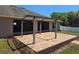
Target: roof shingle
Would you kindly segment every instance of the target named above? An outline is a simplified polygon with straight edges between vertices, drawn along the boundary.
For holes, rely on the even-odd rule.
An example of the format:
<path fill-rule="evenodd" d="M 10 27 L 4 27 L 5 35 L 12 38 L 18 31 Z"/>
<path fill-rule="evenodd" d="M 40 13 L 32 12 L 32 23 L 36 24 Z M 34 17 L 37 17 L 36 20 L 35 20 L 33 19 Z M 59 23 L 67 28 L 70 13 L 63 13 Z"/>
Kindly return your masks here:
<path fill-rule="evenodd" d="M 0 16 L 7 16 L 20 17 L 24 17 L 25 15 L 29 15 L 41 17 L 49 18 L 51 18 L 43 15 L 41 15 L 39 14 L 26 9 L 17 7 L 16 6 L 8 5 L 0 5 Z"/>

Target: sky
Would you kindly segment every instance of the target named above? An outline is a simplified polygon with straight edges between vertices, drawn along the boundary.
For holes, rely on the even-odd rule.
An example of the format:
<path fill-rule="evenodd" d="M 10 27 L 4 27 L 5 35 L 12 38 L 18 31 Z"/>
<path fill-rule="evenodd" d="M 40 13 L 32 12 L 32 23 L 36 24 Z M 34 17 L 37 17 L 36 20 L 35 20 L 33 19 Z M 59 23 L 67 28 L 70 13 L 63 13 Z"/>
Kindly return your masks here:
<path fill-rule="evenodd" d="M 21 7 L 35 12 L 43 15 L 51 17 L 50 16 L 53 11 L 54 12 L 63 12 L 74 11 L 79 10 L 79 5 L 18 5 L 18 7 Z"/>

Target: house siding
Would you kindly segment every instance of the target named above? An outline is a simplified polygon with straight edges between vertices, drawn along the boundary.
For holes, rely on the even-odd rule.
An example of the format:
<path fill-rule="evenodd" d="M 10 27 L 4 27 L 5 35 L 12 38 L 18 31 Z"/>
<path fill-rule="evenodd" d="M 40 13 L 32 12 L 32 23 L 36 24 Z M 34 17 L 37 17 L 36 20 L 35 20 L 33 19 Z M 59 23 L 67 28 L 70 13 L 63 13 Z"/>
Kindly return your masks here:
<path fill-rule="evenodd" d="M 13 35 L 13 23 L 12 25 L 13 21 L 14 20 L 5 18 L 0 18 L 0 37 L 8 37 Z"/>

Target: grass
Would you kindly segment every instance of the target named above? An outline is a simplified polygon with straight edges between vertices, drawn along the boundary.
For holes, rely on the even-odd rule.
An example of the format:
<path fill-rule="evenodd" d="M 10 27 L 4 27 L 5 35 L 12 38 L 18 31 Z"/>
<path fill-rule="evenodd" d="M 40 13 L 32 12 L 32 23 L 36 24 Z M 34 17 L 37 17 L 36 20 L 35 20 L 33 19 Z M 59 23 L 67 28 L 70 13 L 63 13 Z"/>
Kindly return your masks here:
<path fill-rule="evenodd" d="M 71 32 L 67 32 L 61 31 L 58 33 L 62 33 L 72 35 L 79 36 L 79 33 Z"/>
<path fill-rule="evenodd" d="M 7 43 L 7 39 L 2 38 L 1 40 L 0 38 L 0 54 L 14 54 L 14 53 L 10 48 Z M 13 46 L 14 48 L 14 46 L 11 40 L 10 41 L 11 46 Z"/>
<path fill-rule="evenodd" d="M 67 44 L 68 48 L 59 53 L 62 54 L 79 54 L 79 45 L 73 44 L 68 44 L 68 46 Z"/>
<path fill-rule="evenodd" d="M 79 45 L 75 44 L 68 43 L 70 44 L 66 45 L 68 46 L 68 48 L 62 51 L 61 54 L 79 54 Z M 58 33 L 62 33 L 72 35 L 79 36 L 79 33 L 69 32 L 65 32 L 62 31 Z M 78 39 L 78 41 L 79 41 L 79 40 Z"/>

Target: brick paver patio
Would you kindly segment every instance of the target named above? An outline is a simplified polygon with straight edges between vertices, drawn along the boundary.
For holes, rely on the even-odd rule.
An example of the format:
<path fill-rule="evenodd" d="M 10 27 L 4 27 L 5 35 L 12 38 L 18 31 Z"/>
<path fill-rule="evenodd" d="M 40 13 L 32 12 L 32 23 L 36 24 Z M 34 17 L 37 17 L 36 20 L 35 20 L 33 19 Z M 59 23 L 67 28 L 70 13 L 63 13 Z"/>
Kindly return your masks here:
<path fill-rule="evenodd" d="M 71 39 L 76 37 L 77 36 L 65 34 L 59 33 L 58 32 L 57 39 L 54 38 L 55 36 L 54 32 L 46 32 L 44 33 L 40 33 L 42 34 L 37 33 L 36 35 L 35 44 L 32 44 L 33 40 L 33 34 L 25 35 L 22 36 L 24 37 L 19 36 L 15 36 L 16 40 L 17 39 L 32 49 L 37 52 L 41 51 L 47 48 L 51 47 L 55 45 L 63 42 Z"/>

